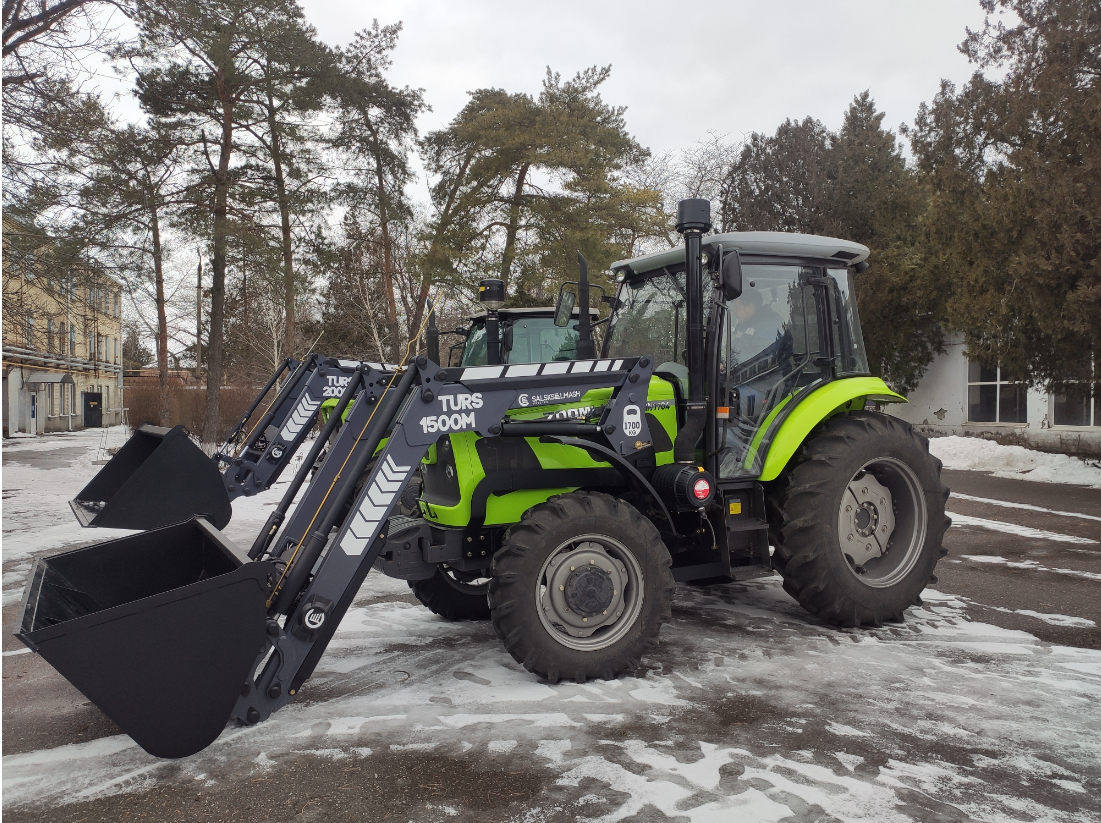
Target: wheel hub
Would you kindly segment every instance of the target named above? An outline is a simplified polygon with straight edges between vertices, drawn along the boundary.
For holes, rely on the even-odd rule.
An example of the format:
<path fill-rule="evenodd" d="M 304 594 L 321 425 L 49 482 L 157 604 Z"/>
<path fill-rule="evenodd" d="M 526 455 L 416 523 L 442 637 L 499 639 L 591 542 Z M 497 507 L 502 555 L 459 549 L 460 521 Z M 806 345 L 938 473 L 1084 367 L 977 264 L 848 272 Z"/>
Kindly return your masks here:
<path fill-rule="evenodd" d="M 573 551 L 560 553 L 549 560 L 546 572 L 546 587 L 540 599 L 540 605 L 546 617 L 573 637 L 588 637 L 597 629 L 615 622 L 624 610 L 624 592 L 628 578 L 626 566 L 608 554 L 600 544 L 590 541 L 580 543 Z"/>
<path fill-rule="evenodd" d="M 608 572 L 595 565 L 589 565 L 572 572 L 567 579 L 564 592 L 566 604 L 574 612 L 586 617 L 592 617 L 606 611 L 613 599 L 614 585 Z"/>
<path fill-rule="evenodd" d="M 856 567 L 861 567 L 866 563 L 887 553 L 895 525 L 895 518 L 891 492 L 872 475 L 866 472 L 852 480 L 846 488 L 840 509 L 838 533 L 842 551 Z"/>

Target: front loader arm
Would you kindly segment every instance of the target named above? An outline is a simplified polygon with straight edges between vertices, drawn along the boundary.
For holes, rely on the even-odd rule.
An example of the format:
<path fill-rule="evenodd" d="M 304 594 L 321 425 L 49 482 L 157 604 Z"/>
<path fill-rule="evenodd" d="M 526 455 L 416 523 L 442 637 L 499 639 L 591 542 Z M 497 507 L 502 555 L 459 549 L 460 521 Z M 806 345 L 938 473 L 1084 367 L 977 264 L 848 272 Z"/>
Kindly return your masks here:
<path fill-rule="evenodd" d="M 373 410 L 358 402 L 340 434 L 332 454 L 311 491 L 325 498 L 319 509 L 303 501 L 278 539 L 272 557 L 285 565 L 269 604 L 268 645 L 256 661 L 267 660 L 238 701 L 233 715 L 250 724 L 261 721 L 292 699 L 314 669 L 368 573 L 386 546 L 387 528 L 402 491 L 429 448 L 444 432 L 475 431 L 484 437 L 502 436 L 509 409 L 526 407 L 531 394 L 566 386 L 611 387 L 614 391 L 598 425 L 589 432 L 603 447 L 623 456 L 651 446 L 643 408 L 652 365 L 648 358 L 442 370 L 424 358 L 417 358 Z M 362 476 L 366 479 L 333 538 L 329 538 Z M 523 435 L 522 423 L 513 423 L 508 434 Z M 376 452 L 385 436 L 385 446 Z"/>
<path fill-rule="evenodd" d="M 403 487 L 433 442 L 449 431 L 476 432 L 483 437 L 524 436 L 524 422 L 504 423 L 511 409 L 520 409 L 550 393 L 602 387 L 612 391 L 599 423 L 580 436 L 618 455 L 648 455 L 650 436 L 642 410 L 652 368 L 650 358 L 569 362 L 443 371 L 423 357 L 399 373 L 358 366 L 340 401 L 346 407 L 357 390 L 359 399 L 310 489 L 276 535 L 280 518 L 271 518 L 247 555 L 201 516 L 36 560 L 20 609 L 18 637 L 53 666 L 143 748 L 157 757 L 183 757 L 200 751 L 217 738 L 232 715 L 254 724 L 292 699 L 313 671 L 364 579 L 387 546 L 420 549 L 419 566 L 433 563 L 432 530 L 422 518 L 392 517 Z M 574 421 L 562 421 L 563 434 L 578 435 Z M 304 466 L 291 486 L 300 487 L 309 472 Z M 289 489 L 278 511 L 287 512 L 293 496 Z"/>
<path fill-rule="evenodd" d="M 223 468 L 222 478 L 230 500 L 264 491 L 274 484 L 308 436 L 316 421 L 321 405 L 326 399 L 339 397 L 357 369 L 364 366 L 377 371 L 394 370 L 381 364 L 337 359 L 314 354 L 309 356 L 290 376 L 257 423 L 245 433 L 246 416 L 214 459 Z"/>

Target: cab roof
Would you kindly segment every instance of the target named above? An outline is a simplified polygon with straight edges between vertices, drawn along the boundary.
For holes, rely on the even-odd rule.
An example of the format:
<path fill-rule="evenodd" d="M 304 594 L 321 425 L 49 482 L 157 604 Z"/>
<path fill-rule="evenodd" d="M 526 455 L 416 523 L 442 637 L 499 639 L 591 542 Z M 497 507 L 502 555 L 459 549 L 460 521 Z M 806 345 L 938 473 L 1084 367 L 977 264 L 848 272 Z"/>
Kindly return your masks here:
<path fill-rule="evenodd" d="M 821 259 L 848 266 L 864 261 L 870 254 L 869 248 L 861 244 L 845 240 L 808 234 L 766 231 L 732 232 L 705 236 L 702 240 L 702 249 L 709 254 L 715 254 L 720 244 L 725 250 L 736 249 L 742 255 L 754 255 Z M 684 263 L 684 245 L 675 248 L 613 263 L 611 269 L 616 273 L 639 274 Z"/>

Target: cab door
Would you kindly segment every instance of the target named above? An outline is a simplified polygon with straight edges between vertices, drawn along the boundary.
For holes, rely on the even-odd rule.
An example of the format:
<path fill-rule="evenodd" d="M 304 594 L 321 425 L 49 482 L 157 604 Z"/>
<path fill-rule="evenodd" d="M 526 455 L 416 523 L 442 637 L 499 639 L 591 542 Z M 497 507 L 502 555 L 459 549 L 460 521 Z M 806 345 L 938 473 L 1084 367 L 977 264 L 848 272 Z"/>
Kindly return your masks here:
<path fill-rule="evenodd" d="M 721 328 L 717 406 L 729 408 L 728 418 L 719 421 L 717 467 L 719 478 L 757 477 L 768 447 L 768 433 L 783 410 L 797 397 L 831 378 L 829 355 L 830 342 L 823 333 L 828 324 L 827 292 L 818 268 L 793 265 L 743 265 L 743 295 L 728 304 Z"/>

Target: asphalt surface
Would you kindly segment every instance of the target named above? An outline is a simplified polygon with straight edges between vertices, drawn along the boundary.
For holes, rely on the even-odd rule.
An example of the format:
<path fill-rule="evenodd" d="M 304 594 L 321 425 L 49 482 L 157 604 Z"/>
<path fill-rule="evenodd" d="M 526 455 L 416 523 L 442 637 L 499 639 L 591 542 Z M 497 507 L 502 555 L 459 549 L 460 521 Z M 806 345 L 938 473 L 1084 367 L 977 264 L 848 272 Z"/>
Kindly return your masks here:
<path fill-rule="evenodd" d="M 938 564 L 936 590 L 968 598 L 969 617 L 1006 628 L 1026 631 L 1047 642 L 1083 648 L 1101 649 L 1101 490 L 993 477 L 978 472 L 944 471 L 941 478 L 955 493 L 1064 512 L 1057 514 L 951 497 L 948 504 L 949 513 L 1091 540 L 1099 543 L 1075 543 L 1031 537 L 970 525 L 958 525 L 950 529 L 944 543 L 950 554 Z M 1092 621 L 1096 627 L 1056 626 L 1020 611 L 1063 615 Z M 1016 566 L 967 558 L 1003 558 Z"/>
<path fill-rule="evenodd" d="M 118 791 L 60 805 L 27 803 L 3 809 L 6 821 L 251 821 L 558 820 L 597 819 L 625 806 L 634 790 L 629 781 L 583 775 L 572 782 L 520 747 L 514 756 L 494 756 L 475 749 L 468 758 L 396 744 L 383 757 L 351 749 L 336 756 L 311 738 L 297 751 L 288 751 L 260 772 L 238 758 L 213 759 L 197 779 L 181 765 L 167 767 L 153 784 L 136 781 Z M 938 566 L 937 592 L 958 597 L 960 617 L 1028 633 L 1044 643 L 1086 649 L 1101 647 L 1101 490 L 1000 479 L 973 472 L 944 472 L 944 480 L 955 492 L 1008 505 L 953 497 L 949 513 L 972 520 L 949 531 L 944 542 L 950 553 Z M 838 746 L 829 718 L 840 716 L 844 705 L 827 706 L 823 717 L 806 723 L 807 707 L 757 689 L 703 694 L 672 723 L 662 718 L 571 731 L 576 746 L 607 752 L 639 740 L 668 752 L 672 771 L 699 761 L 699 740 L 717 734 L 732 745 L 770 746 L 797 759 L 801 752 Z M 759 622 L 731 624 L 724 612 L 749 598 L 754 609 L 776 609 L 775 583 L 678 590 L 672 631 L 663 631 L 663 644 L 634 676 L 641 682 L 654 675 L 690 680 L 701 671 L 731 665 L 731 650 L 715 651 L 700 638 L 727 630 L 726 643 L 757 648 L 755 663 L 781 682 L 791 670 L 784 654 L 812 641 L 827 649 L 863 640 L 908 639 L 909 624 L 875 633 L 835 632 L 806 617 L 797 642 Z M 18 603 L 3 608 L 3 756 L 40 752 L 120 734 L 109 720 L 35 654 L 15 653 L 24 647 L 12 636 Z M 852 758 L 851 774 L 869 781 L 900 758 L 928 757 L 948 768 L 974 768 L 975 757 L 998 758 L 997 742 L 968 744 L 916 734 L 886 747 L 860 731 L 846 741 L 842 757 Z M 400 699 L 401 664 L 418 676 L 413 667 L 450 666 L 495 647 L 491 629 L 485 624 L 447 624 L 444 634 L 424 645 L 387 645 L 372 688 L 393 689 Z M 989 767 L 982 779 L 1008 795 L 1017 792 L 1068 820 L 1101 820 L 1101 765 L 1064 792 L 1059 781 L 1024 786 L 1021 775 Z M 894 794 L 910 820 L 971 821 L 965 805 L 904 787 Z M 712 794 L 698 792 L 682 803 L 686 808 L 765 784 L 732 761 L 719 767 Z M 769 797 L 780 798 L 801 822 L 838 819 L 790 792 Z M 380 594 L 361 592 L 356 607 L 415 604 L 412 597 L 392 587 Z M 323 685 L 302 696 L 303 707 L 346 695 L 341 679 L 322 680 Z M 654 821 L 679 819 L 645 803 L 629 816 L 609 816 L 614 820 Z M 964 667 L 981 667 L 991 658 L 971 650 Z M 459 667 L 453 677 L 487 685 L 491 682 Z M 1079 542 L 1041 537 L 1022 528 L 1075 539 Z M 626 761 L 626 778 L 645 770 Z M 558 692 L 581 695 L 579 688 L 564 683 Z M 1036 818 L 1023 808 L 1022 819 Z"/>

